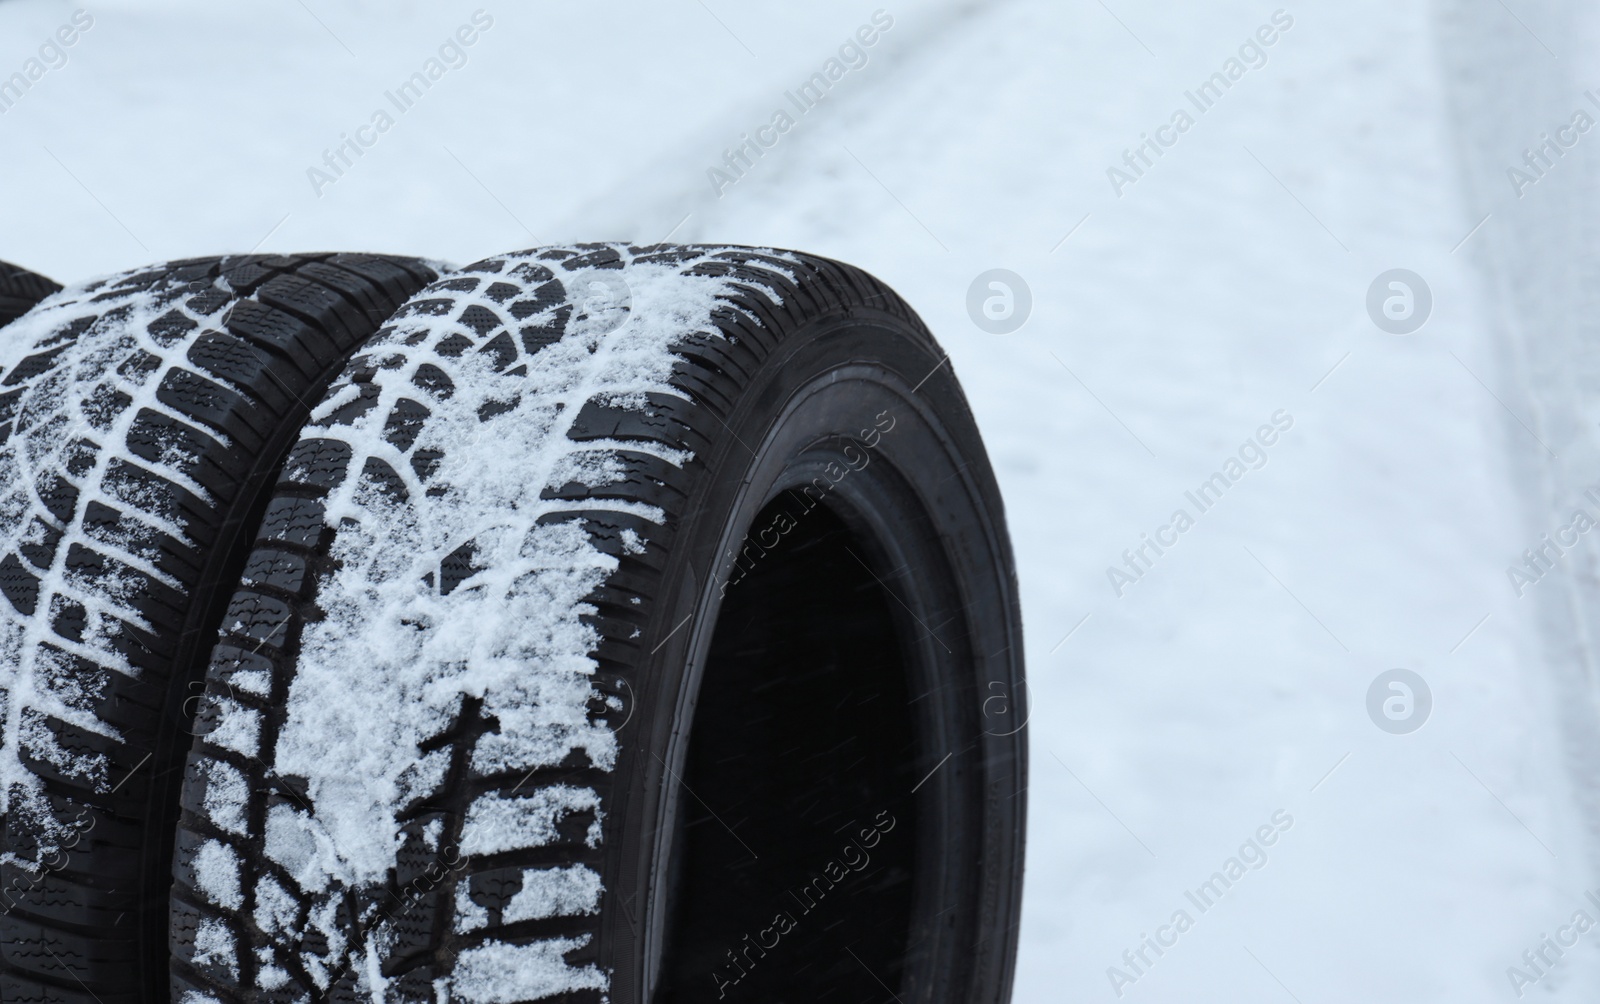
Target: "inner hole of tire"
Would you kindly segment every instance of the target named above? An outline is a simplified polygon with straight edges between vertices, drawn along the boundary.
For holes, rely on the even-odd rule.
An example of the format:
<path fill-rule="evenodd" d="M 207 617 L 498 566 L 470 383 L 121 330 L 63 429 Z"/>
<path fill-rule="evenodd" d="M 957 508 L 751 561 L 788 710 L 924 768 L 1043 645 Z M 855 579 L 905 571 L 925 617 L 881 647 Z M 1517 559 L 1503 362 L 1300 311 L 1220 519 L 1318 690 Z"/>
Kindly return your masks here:
<path fill-rule="evenodd" d="M 869 553 L 841 519 L 821 504 L 807 511 L 795 496 L 784 494 L 758 515 L 721 607 L 698 698 L 678 800 L 660 1002 L 885 1002 L 901 991 L 910 928 L 916 827 L 910 793 L 917 764 L 907 661 L 888 597 L 865 563 Z M 762 535 L 763 529 L 788 526 L 788 532 Z"/>

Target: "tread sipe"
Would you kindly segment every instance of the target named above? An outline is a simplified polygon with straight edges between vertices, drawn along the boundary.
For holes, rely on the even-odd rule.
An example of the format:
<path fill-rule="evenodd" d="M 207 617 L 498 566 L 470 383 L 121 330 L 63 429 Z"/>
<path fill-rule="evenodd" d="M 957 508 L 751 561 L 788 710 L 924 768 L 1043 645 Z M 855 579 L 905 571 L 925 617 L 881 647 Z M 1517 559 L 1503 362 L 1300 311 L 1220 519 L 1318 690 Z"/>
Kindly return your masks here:
<path fill-rule="evenodd" d="M 364 255 L 320 254 L 213 258 L 167 263 L 89 283 L 59 295 L 7 326 L 0 349 L 0 786 L 0 1000 L 81 1004 L 145 1004 L 166 998 L 166 910 L 181 764 L 195 702 L 187 700 L 217 634 L 228 589 L 237 580 L 260 509 L 308 409 L 353 350 L 435 272 L 418 261 Z"/>
<path fill-rule="evenodd" d="M 1019 897 L 1025 760 L 1019 728 L 983 728 L 993 686 L 1021 687 L 1020 622 L 1000 500 L 969 411 L 941 351 L 911 310 L 872 276 L 825 258 L 736 247 L 598 245 L 537 249 L 478 262 L 423 289 L 361 350 L 319 404 L 284 467 L 212 656 L 184 783 L 172 896 L 173 999 L 188 1004 L 618 1002 L 889 1000 L 887 985 L 907 1004 L 1001 1004 L 1008 999 Z"/>

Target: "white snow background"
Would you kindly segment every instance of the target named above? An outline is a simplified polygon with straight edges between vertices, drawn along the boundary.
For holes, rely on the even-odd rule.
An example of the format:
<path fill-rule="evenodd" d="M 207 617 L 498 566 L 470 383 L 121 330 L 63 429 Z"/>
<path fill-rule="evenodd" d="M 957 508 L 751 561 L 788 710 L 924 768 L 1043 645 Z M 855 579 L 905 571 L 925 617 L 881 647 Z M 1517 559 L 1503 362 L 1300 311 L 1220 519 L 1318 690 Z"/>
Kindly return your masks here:
<path fill-rule="evenodd" d="M 0 256 L 69 282 L 159 259 L 253 250 L 373 250 L 468 261 L 535 243 L 611 239 L 716 241 L 803 249 L 861 264 L 903 293 L 951 353 L 998 469 L 1020 569 L 1033 699 L 1026 887 L 1016 1001 L 1116 1001 L 1108 966 L 1138 977 L 1121 995 L 1139 1001 L 1515 1001 L 1509 966 L 1539 977 L 1524 997 L 1590 1002 L 1600 994 L 1600 927 L 1534 969 L 1522 957 L 1590 904 L 1600 846 L 1592 640 L 1600 630 L 1593 534 L 1519 598 L 1505 571 L 1566 521 L 1600 477 L 1595 200 L 1600 132 L 1588 133 L 1520 196 L 1505 172 L 1584 107 L 1598 118 L 1600 17 L 1575 0 L 1277 1 L 1075 0 L 575 3 L 111 0 L 88 8 L 94 25 L 0 117 Z M 882 7 L 894 19 L 867 57 L 720 198 L 706 173 Z M 1159 526 L 1279 408 L 1294 426 L 1120 598 L 1105 573 Z M 1116 193 L 1106 173 L 1281 8 L 1294 24 L 1137 182 Z M 307 174 L 482 6 L 494 24 L 339 180 L 316 191 Z M 1434 695 L 1430 720 L 1409 736 L 1380 732 L 1365 710 L 1368 684 L 1393 667 L 1421 673 Z M 1415 334 L 1387 335 L 1366 314 L 1367 286 L 1391 267 L 1417 271 L 1433 291 L 1432 316 Z M 1032 288 L 1032 316 L 1014 334 L 985 334 L 966 314 L 968 284 L 990 268 L 1014 269 Z M 0 79 L 22 69 L 76 7 L 45 0 L 0 1 Z M 1293 818 L 1266 856 L 1204 914 L 1185 898 L 1280 810 Z M 1194 925 L 1137 971 L 1122 959 L 1182 908 Z"/>

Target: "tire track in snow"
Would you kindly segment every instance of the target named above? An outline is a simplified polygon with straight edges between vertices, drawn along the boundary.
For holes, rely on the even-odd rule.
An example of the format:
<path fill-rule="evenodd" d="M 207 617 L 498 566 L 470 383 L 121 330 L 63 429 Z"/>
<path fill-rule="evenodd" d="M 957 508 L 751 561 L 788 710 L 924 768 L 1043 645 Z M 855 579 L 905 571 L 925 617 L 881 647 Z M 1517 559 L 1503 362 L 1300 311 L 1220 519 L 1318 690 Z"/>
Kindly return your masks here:
<path fill-rule="evenodd" d="M 1570 519 L 1584 489 L 1600 483 L 1600 324 L 1595 292 L 1600 289 L 1600 134 L 1577 143 L 1521 192 L 1508 174 L 1510 167 L 1528 172 L 1523 151 L 1537 147 L 1579 108 L 1600 116 L 1582 93 L 1600 86 L 1600 61 L 1590 56 L 1600 16 L 1571 0 L 1541 12 L 1526 7 L 1519 24 L 1497 0 L 1449 0 L 1436 11 L 1439 53 L 1453 114 L 1466 202 L 1461 232 L 1481 226 L 1452 253 L 1470 255 L 1485 279 L 1500 377 L 1496 390 L 1551 448 L 1548 452 L 1505 415 L 1505 439 L 1523 508 L 1523 535 L 1531 545 Z M 1554 711 L 1584 829 L 1589 870 L 1600 873 L 1600 664 L 1594 639 L 1600 635 L 1600 552 L 1593 537 L 1581 540 L 1546 578 L 1517 601 L 1533 604 L 1558 705 Z"/>
<path fill-rule="evenodd" d="M 742 134 L 771 120 L 773 109 L 786 104 L 784 89 L 792 90 L 834 54 L 834 50 L 818 50 L 810 61 L 759 84 L 753 99 L 728 106 L 715 124 L 689 133 L 670 149 L 551 229 L 553 233 L 589 240 L 617 238 L 642 241 L 700 241 L 709 233 L 725 199 L 737 199 L 744 180 L 717 196 L 707 178 L 706 168 L 721 165 L 722 153 Z M 849 125 L 871 116 L 878 97 L 902 87 L 908 71 L 948 58 L 949 42 L 964 31 L 976 31 L 1016 1 L 958 0 L 921 9 L 885 8 L 896 20 L 866 52 L 870 62 L 842 78 L 820 106 L 798 120 L 787 136 L 749 171 L 750 182 L 778 186 L 800 181 L 793 174 L 806 161 L 796 152 L 816 142 L 815 135 L 824 130 L 850 132 Z M 839 23 L 839 41 L 850 39 L 860 21 Z"/>

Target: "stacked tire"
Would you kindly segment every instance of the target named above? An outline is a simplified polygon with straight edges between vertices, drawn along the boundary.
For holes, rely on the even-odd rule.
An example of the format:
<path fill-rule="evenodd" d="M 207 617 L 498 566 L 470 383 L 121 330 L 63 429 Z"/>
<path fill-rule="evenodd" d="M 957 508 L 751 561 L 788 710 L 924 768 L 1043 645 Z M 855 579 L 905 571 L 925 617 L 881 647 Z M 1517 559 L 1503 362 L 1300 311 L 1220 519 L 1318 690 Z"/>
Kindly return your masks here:
<path fill-rule="evenodd" d="M 908 305 L 863 271 L 805 254 L 728 247 L 605 244 L 532 249 L 449 270 L 414 259 L 344 253 L 177 261 L 70 288 L 0 265 L 0 793 L 0 1001 L 83 1002 L 806 1001 L 1004 1002 L 1009 996 L 1020 892 L 1026 770 L 1020 625 L 1012 560 L 995 479 L 949 362 Z"/>

